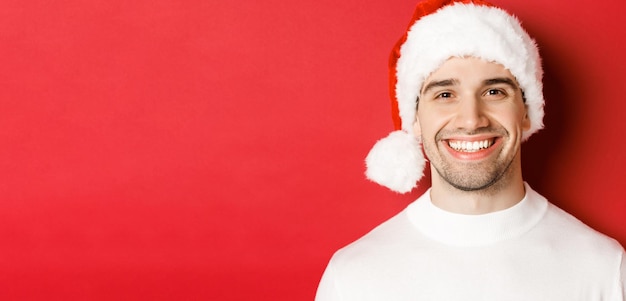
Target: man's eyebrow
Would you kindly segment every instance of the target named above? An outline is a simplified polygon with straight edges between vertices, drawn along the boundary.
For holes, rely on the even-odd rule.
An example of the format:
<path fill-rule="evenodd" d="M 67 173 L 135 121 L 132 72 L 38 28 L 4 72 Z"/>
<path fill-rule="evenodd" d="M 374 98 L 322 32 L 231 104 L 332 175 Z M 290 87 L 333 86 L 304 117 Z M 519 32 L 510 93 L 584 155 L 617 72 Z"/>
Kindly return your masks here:
<path fill-rule="evenodd" d="M 484 80 L 483 83 L 486 86 L 498 84 L 506 84 L 510 86 L 515 89 L 520 89 L 519 84 L 518 86 L 517 82 L 510 78 L 506 77 L 501 77 L 499 78 L 495 78 Z"/>
<path fill-rule="evenodd" d="M 436 87 L 443 87 L 456 85 L 460 82 L 456 79 L 446 79 L 444 80 L 432 81 L 427 84 L 424 88 L 421 93 L 424 94 L 430 90 Z"/>

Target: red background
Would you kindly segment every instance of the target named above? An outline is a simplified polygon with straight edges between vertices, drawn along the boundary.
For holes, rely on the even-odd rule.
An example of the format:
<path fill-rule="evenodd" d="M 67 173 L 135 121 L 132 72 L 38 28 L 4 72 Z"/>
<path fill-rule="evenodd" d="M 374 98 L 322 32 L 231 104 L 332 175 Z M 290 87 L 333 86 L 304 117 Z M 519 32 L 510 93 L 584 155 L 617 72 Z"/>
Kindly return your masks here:
<path fill-rule="evenodd" d="M 425 187 L 408 195 L 398 195 L 365 180 L 363 159 L 374 142 L 392 130 L 387 97 L 387 54 L 403 32 L 417 1 L 328 1 L 175 1 L 171 0 L 107 1 L 34 1 L 2 0 L 0 10 L 0 300 L 312 300 L 318 281 L 332 253 L 407 206 Z M 540 46 L 545 66 L 546 128 L 523 146 L 525 179 L 537 190 L 590 225 L 626 244 L 625 162 L 624 87 L 626 76 L 625 4 L 620 1 L 493 0 L 497 4 L 518 15 Z"/>

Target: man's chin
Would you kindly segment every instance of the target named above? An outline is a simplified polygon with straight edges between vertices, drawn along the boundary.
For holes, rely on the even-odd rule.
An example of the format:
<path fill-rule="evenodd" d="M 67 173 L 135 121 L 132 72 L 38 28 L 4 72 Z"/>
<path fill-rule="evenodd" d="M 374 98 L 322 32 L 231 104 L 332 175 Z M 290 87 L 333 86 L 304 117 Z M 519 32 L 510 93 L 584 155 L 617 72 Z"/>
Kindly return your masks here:
<path fill-rule="evenodd" d="M 472 174 L 468 174 L 457 172 L 450 172 L 446 174 L 441 173 L 438 169 L 435 169 L 441 178 L 447 183 L 454 188 L 466 192 L 475 192 L 486 191 L 492 189 L 494 185 L 501 179 L 503 174 L 498 174 L 497 175 L 495 171 L 488 174 L 478 175 L 474 173 Z M 476 167 L 468 168 L 463 170 L 481 170 Z"/>
<path fill-rule="evenodd" d="M 492 180 L 485 183 L 458 183 L 446 180 L 451 186 L 459 190 L 466 192 L 476 192 L 485 191 L 491 188 L 497 181 L 497 178 Z"/>

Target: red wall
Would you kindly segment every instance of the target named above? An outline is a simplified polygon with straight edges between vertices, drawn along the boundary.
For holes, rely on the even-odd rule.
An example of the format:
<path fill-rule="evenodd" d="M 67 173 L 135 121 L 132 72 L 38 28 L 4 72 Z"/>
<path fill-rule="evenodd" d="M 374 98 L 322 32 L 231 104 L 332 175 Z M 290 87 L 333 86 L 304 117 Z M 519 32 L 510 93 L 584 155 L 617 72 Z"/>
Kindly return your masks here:
<path fill-rule="evenodd" d="M 406 26 L 416 1 L 323 1 L 175 1 L 171 0 L 107 1 L 33 1 L 3 0 L 0 9 L 0 300 L 311 300 L 323 270 L 331 254 L 403 208 L 424 189 L 402 197 L 365 180 L 363 159 L 374 142 L 392 130 L 387 95 L 386 64 L 389 50 Z M 546 129 L 533 137 L 523 148 L 525 179 L 536 189 L 589 224 L 626 244 L 625 160 L 624 84 L 626 80 L 626 34 L 621 1 L 589 1 L 493 0 L 518 15 L 539 44 L 545 62 Z"/>

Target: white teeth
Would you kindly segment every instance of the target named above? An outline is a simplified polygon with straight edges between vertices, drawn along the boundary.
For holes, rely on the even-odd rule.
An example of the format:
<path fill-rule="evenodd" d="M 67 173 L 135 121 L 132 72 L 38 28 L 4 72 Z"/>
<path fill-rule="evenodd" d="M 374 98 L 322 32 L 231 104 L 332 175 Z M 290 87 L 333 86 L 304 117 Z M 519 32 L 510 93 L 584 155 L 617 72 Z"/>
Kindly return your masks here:
<path fill-rule="evenodd" d="M 450 147 L 457 151 L 466 152 L 475 152 L 481 149 L 484 149 L 490 147 L 492 143 L 492 140 L 488 139 L 488 140 L 470 142 L 464 141 L 450 141 L 448 142 Z"/>

